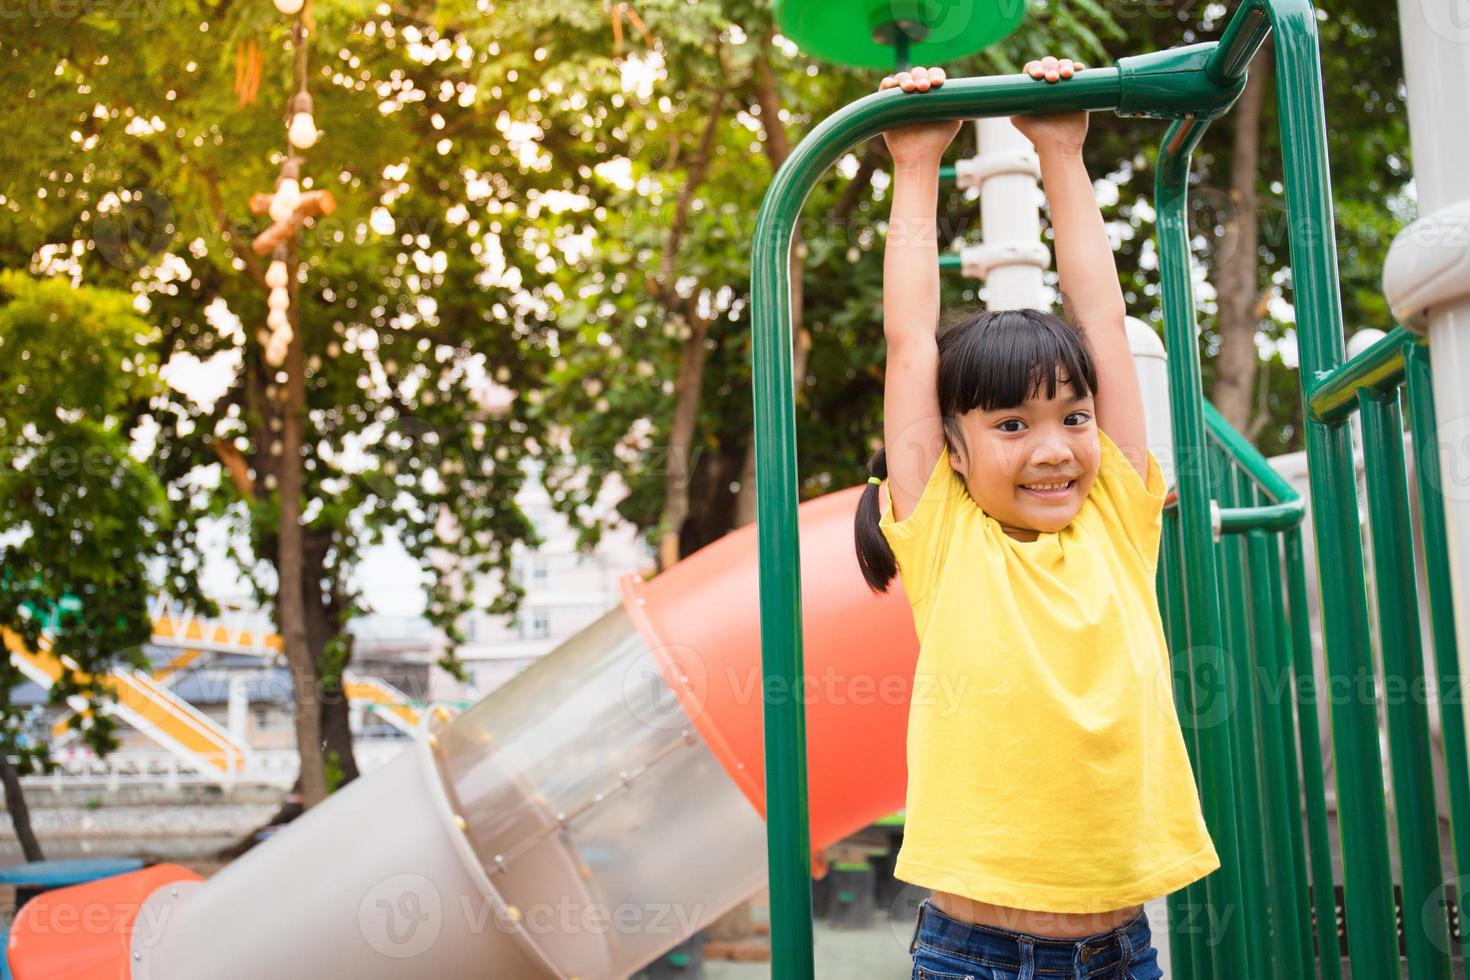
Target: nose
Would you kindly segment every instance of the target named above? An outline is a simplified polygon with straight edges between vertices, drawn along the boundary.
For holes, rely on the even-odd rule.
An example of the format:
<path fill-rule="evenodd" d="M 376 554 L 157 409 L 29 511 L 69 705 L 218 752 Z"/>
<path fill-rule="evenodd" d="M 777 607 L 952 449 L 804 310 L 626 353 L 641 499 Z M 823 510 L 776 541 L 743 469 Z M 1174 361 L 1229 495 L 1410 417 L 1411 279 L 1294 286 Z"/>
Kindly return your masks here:
<path fill-rule="evenodd" d="M 1067 464 L 1073 461 L 1074 457 L 1069 441 L 1064 438 L 1052 437 L 1045 437 L 1038 440 L 1034 446 L 1031 456 L 1031 465 L 1036 466 L 1058 466 Z"/>

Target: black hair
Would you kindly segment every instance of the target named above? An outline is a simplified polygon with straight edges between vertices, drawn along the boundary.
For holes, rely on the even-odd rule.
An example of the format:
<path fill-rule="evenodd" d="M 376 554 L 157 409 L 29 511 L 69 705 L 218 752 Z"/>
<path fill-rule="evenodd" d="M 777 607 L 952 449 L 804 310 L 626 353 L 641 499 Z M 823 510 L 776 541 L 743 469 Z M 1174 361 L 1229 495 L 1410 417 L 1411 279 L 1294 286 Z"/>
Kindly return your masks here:
<path fill-rule="evenodd" d="M 1059 384 L 1069 385 L 1079 396 L 1095 395 L 1098 385 L 1093 355 L 1082 332 L 1054 314 L 1030 309 L 970 311 L 946 318 L 938 333 L 937 396 L 947 451 L 966 452 L 959 418 L 969 411 L 1017 407 L 1044 390 L 1047 398 L 1055 398 Z M 871 591 L 885 593 L 897 571 L 896 559 L 879 526 L 879 488 L 870 482 L 861 496 L 855 518 L 855 544 L 860 570 Z M 867 464 L 868 474 L 887 479 L 886 449 L 879 447 Z"/>

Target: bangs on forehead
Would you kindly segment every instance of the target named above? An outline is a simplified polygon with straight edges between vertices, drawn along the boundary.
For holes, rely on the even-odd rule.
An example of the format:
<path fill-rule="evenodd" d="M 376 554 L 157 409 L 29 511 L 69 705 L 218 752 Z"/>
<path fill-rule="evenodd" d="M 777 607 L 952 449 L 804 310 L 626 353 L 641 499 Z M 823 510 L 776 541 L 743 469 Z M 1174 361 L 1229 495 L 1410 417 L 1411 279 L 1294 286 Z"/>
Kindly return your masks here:
<path fill-rule="evenodd" d="M 1082 334 L 1055 316 L 1032 310 L 987 311 L 961 322 L 940 336 L 939 391 L 942 414 L 954 417 L 975 409 L 987 411 L 1017 407 L 1032 397 L 1056 398 L 1060 389 L 1069 389 L 1078 398 L 1094 394 L 1097 380 L 1091 355 Z"/>

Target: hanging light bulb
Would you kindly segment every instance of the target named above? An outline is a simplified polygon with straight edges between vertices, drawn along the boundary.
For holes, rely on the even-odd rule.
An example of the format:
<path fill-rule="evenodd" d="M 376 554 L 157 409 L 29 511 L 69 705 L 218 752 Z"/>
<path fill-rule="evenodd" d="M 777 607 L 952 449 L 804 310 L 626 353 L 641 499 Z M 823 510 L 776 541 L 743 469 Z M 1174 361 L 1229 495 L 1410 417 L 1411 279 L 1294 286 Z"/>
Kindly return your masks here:
<path fill-rule="evenodd" d="M 288 283 L 288 270 L 285 262 L 280 259 L 275 259 L 270 264 L 265 275 L 265 284 L 272 290 L 285 288 Z"/>
<path fill-rule="evenodd" d="M 289 307 L 290 303 L 288 290 L 284 286 L 272 288 L 268 297 L 268 309 L 273 312 L 278 311 L 285 312 Z"/>
<path fill-rule="evenodd" d="M 279 184 L 270 206 L 269 213 L 273 221 L 282 222 L 290 220 L 300 202 L 300 189 L 299 182 L 294 178 L 285 178 Z"/>
<path fill-rule="evenodd" d="M 271 309 L 268 314 L 266 322 L 273 331 L 277 332 L 284 328 L 289 326 L 289 319 L 285 309 Z"/>
<path fill-rule="evenodd" d="M 295 16 L 302 8 L 305 0 L 274 0 L 274 4 L 280 13 L 286 16 Z"/>
<path fill-rule="evenodd" d="M 307 92 L 303 91 L 296 94 L 293 100 L 288 131 L 288 140 L 294 147 L 304 150 L 313 146 L 320 134 L 315 124 L 313 114 L 313 105 L 311 97 Z"/>
<path fill-rule="evenodd" d="M 298 164 L 294 158 L 287 161 L 282 170 L 282 177 L 273 196 L 269 210 L 270 217 L 277 222 L 285 222 L 291 219 L 301 199 Z"/>
<path fill-rule="evenodd" d="M 273 336 L 264 353 L 265 358 L 270 367 L 279 368 L 284 364 L 290 341 L 282 342 L 279 337 Z"/>

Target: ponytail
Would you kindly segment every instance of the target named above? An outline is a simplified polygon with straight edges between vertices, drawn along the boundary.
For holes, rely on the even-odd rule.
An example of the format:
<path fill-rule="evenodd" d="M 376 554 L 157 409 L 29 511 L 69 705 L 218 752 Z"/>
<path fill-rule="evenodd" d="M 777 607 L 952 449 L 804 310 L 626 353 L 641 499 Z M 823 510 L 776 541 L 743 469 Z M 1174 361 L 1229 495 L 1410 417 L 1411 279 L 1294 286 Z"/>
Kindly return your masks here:
<path fill-rule="evenodd" d="M 880 513 L 880 488 L 871 478 L 887 479 L 886 449 L 880 447 L 869 460 L 867 467 L 870 478 L 863 491 L 859 501 L 854 522 L 855 546 L 859 567 L 870 590 L 876 593 L 886 593 L 891 582 L 897 573 L 897 562 L 889 543 L 879 527 Z"/>

